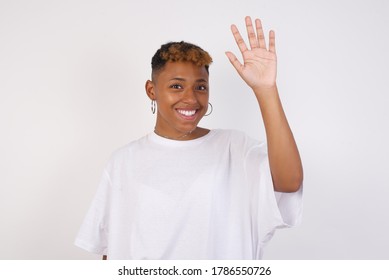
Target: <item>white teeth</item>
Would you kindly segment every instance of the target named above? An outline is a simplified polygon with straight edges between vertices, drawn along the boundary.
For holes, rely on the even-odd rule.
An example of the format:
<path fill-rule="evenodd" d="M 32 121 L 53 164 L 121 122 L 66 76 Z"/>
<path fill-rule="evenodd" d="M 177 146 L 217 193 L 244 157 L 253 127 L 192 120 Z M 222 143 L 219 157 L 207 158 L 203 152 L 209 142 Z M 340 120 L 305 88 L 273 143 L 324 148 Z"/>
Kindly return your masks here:
<path fill-rule="evenodd" d="M 176 110 L 181 114 L 187 116 L 193 116 L 196 112 L 196 110 L 188 110 L 190 111 L 186 110 Z"/>

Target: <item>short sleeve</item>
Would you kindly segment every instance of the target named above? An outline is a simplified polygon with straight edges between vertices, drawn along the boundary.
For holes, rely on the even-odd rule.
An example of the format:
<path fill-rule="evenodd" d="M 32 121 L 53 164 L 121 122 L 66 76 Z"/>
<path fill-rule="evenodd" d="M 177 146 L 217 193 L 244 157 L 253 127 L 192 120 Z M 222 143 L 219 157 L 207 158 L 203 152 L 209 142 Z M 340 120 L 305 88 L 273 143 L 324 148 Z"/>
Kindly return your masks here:
<path fill-rule="evenodd" d="M 79 231 L 74 244 L 79 247 L 89 252 L 97 254 L 105 255 L 107 254 L 108 234 L 107 224 L 108 224 L 110 197 L 110 190 L 111 182 L 108 173 L 104 170 L 99 186 L 89 209 Z"/>
<path fill-rule="evenodd" d="M 276 229 L 291 227 L 298 225 L 301 221 L 302 213 L 302 185 L 298 191 L 293 193 L 287 193 L 275 192 L 273 185 L 270 169 L 267 151 L 267 146 L 264 142 L 250 147 L 245 159 L 245 167 L 249 188 L 250 186 L 251 200 L 252 229 L 256 240 L 257 253 L 257 257 L 261 256 L 263 247 L 272 237 Z"/>

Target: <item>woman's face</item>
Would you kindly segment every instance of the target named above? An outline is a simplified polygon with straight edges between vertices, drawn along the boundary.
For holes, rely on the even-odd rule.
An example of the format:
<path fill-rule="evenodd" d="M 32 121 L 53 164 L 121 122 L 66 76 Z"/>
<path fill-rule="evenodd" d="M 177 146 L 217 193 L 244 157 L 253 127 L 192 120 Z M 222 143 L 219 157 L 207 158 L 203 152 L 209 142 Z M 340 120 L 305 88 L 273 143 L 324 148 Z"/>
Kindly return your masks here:
<path fill-rule="evenodd" d="M 197 66 L 191 62 L 167 62 L 165 66 L 160 72 L 156 74 L 154 80 L 146 82 L 146 90 L 149 97 L 156 100 L 157 106 L 157 110 L 156 131 L 161 135 L 176 139 L 194 131 L 202 117 L 206 114 L 208 108 L 209 90 L 208 73 L 204 66 L 202 67 Z"/>

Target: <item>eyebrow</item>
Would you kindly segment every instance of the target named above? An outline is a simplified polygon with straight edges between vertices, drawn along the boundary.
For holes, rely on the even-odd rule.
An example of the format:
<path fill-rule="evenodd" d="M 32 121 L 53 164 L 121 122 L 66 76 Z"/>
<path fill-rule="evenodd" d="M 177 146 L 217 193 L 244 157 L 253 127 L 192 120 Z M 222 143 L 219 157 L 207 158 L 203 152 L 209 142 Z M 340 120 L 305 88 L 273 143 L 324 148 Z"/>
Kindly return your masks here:
<path fill-rule="evenodd" d="M 186 79 L 177 77 L 170 79 L 170 81 L 175 80 L 182 81 L 186 81 Z M 196 82 L 209 82 L 205 79 L 201 78 L 199 79 L 197 79 Z"/>

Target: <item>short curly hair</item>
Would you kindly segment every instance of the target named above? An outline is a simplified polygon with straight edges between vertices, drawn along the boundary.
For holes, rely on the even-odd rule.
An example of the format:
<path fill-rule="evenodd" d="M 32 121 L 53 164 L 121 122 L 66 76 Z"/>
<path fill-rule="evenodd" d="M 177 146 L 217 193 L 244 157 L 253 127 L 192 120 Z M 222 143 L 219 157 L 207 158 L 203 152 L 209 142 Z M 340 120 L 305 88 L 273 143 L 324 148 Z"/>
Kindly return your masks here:
<path fill-rule="evenodd" d="M 198 46 L 187 42 L 182 41 L 180 42 L 170 42 L 162 45 L 157 51 L 152 58 L 151 64 L 152 68 L 152 77 L 154 78 L 156 73 L 163 69 L 167 62 L 191 62 L 198 66 L 204 66 L 207 72 L 209 73 L 209 66 L 212 62 L 212 58 L 208 53 Z"/>

